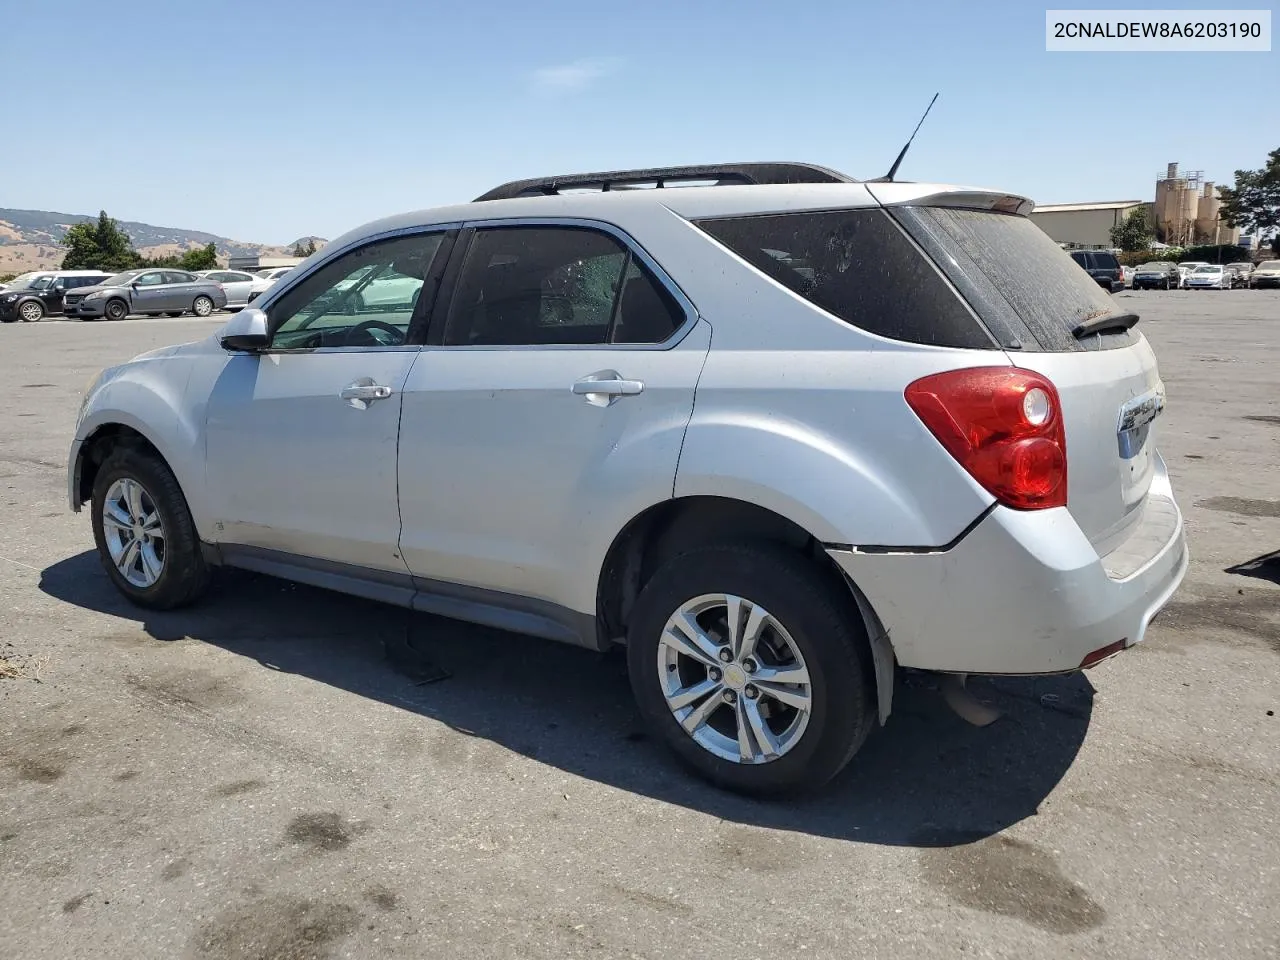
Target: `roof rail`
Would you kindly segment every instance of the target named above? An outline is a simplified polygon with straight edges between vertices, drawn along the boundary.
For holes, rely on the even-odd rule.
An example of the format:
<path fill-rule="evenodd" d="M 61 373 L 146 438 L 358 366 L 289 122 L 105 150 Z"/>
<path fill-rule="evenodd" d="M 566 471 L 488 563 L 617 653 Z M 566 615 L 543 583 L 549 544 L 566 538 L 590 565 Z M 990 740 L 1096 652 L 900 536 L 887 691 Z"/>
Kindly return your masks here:
<path fill-rule="evenodd" d="M 555 195 L 566 189 L 598 188 L 602 192 L 618 189 L 632 189 L 649 184 L 661 188 L 684 181 L 714 181 L 714 185 L 828 183 L 857 182 L 852 178 L 828 168 L 812 164 L 795 162 L 750 162 L 739 163 L 664 167 L 534 178 L 505 183 L 476 198 L 475 202 L 531 196 Z"/>

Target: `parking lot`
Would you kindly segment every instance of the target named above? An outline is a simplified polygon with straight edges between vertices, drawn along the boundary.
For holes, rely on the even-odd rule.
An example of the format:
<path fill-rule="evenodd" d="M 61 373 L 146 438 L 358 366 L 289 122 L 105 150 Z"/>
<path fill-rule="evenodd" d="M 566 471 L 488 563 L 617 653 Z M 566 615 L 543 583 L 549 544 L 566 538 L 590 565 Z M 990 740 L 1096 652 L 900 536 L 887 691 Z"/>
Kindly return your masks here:
<path fill-rule="evenodd" d="M 126 605 L 98 566 L 87 516 L 67 511 L 64 461 L 83 387 L 97 368 L 163 345 L 206 335 L 227 318 L 22 324 L 0 328 L 10 400 L 0 412 L 0 657 L 21 675 L 0 681 L 0 954 L 26 960 L 59 957 L 279 960 L 315 957 L 943 957 L 1276 958 L 1280 948 L 1280 291 L 1121 292 L 1158 354 L 1169 397 L 1159 440 L 1187 520 L 1192 561 L 1185 585 L 1139 647 L 1082 676 L 970 682 L 1003 716 L 989 728 L 971 728 L 943 705 L 931 677 L 907 677 L 889 720 L 830 788 L 805 802 L 750 802 L 695 782 L 639 730 L 621 659 L 402 611 L 256 575 L 226 572 L 198 608 L 155 615 Z M 443 680 L 388 652 L 409 644 L 445 671 Z"/>

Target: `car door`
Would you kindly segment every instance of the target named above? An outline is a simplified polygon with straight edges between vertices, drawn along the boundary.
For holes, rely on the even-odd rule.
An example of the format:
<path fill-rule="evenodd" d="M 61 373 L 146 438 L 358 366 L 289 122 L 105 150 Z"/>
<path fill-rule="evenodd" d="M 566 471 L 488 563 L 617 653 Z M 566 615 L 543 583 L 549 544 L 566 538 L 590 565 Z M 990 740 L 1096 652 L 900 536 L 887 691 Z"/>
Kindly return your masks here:
<path fill-rule="evenodd" d="M 64 297 L 69 284 L 73 284 L 75 278 L 57 277 L 40 295 L 46 314 L 58 314 L 62 312 Z"/>
<path fill-rule="evenodd" d="M 131 296 L 131 312 L 137 313 L 160 312 L 170 308 L 166 306 L 168 294 L 168 290 L 163 271 L 156 270 L 146 272 L 136 277 L 132 283 Z"/>
<path fill-rule="evenodd" d="M 233 554 L 301 558 L 322 562 L 335 569 L 360 568 L 359 578 L 408 578 L 396 544 L 401 530 L 396 487 L 397 442 L 404 382 L 419 350 L 409 332 L 424 282 L 444 236 L 437 231 L 383 237 L 341 251 L 263 302 L 271 338 L 267 351 L 232 355 L 208 400 L 206 477 L 219 543 Z M 376 313 L 347 310 L 347 301 L 331 293 L 356 273 L 366 278 L 367 287 L 416 279 L 414 293 Z"/>
<path fill-rule="evenodd" d="M 247 274 L 229 271 L 209 275 L 208 279 L 219 282 L 223 285 L 229 304 L 240 305 L 247 303 L 252 284 L 254 278 Z"/>
<path fill-rule="evenodd" d="M 184 311 L 191 310 L 194 299 L 202 291 L 197 289 L 200 279 L 194 275 L 186 272 L 176 271 L 165 271 L 165 309 L 169 311 Z"/>
<path fill-rule="evenodd" d="M 562 224 L 477 228 L 464 256 L 455 253 L 440 304 L 432 318 L 432 333 L 405 386 L 399 466 L 403 556 L 424 591 L 480 590 L 492 605 L 543 603 L 593 618 L 598 564 L 620 528 L 644 508 L 671 496 L 683 433 L 693 409 L 694 389 L 710 342 L 709 328 L 650 260 L 612 232 Z"/>

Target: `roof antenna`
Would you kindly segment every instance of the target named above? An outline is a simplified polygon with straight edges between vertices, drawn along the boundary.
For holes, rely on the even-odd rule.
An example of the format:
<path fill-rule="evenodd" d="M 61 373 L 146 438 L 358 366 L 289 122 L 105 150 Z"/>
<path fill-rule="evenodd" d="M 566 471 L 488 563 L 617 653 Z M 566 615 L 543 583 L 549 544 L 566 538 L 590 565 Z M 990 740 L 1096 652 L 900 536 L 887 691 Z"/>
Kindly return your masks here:
<path fill-rule="evenodd" d="M 886 176 L 871 182 L 894 182 L 894 178 L 910 147 L 916 134 L 931 110 L 939 95 L 935 93 L 919 122 L 894 162 Z"/>

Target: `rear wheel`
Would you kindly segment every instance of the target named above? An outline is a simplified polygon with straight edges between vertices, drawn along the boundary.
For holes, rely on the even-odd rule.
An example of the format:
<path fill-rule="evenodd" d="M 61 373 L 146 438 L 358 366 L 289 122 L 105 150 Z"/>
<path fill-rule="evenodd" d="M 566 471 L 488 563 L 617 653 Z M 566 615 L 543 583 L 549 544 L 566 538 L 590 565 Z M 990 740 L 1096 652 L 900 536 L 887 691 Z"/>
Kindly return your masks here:
<path fill-rule="evenodd" d="M 194 601 L 205 589 L 210 577 L 186 500 L 171 470 L 157 455 L 122 446 L 110 454 L 95 478 L 92 502 L 92 517 L 95 539 L 101 561 L 114 585 L 131 601 L 147 608 L 168 609 Z"/>
<path fill-rule="evenodd" d="M 24 322 L 36 322 L 42 319 L 45 313 L 44 308 L 41 302 L 37 300 L 29 300 L 22 303 L 19 308 L 19 314 Z"/>
<path fill-rule="evenodd" d="M 214 311 L 214 304 L 211 298 L 202 295 L 195 298 L 192 305 L 192 312 L 199 317 L 207 317 Z"/>
<path fill-rule="evenodd" d="M 800 555 L 768 544 L 706 546 L 677 556 L 659 569 L 637 598 L 628 633 L 628 665 L 633 692 L 644 717 L 686 764 L 714 784 L 747 794 L 778 795 L 817 789 L 842 770 L 872 728 L 875 702 L 869 652 L 862 624 L 844 587 Z"/>
<path fill-rule="evenodd" d="M 123 300 L 113 299 L 107 303 L 104 310 L 104 314 L 106 318 L 113 321 L 117 321 L 125 319 L 129 312 L 127 304 Z"/>

